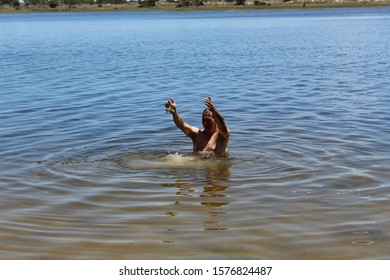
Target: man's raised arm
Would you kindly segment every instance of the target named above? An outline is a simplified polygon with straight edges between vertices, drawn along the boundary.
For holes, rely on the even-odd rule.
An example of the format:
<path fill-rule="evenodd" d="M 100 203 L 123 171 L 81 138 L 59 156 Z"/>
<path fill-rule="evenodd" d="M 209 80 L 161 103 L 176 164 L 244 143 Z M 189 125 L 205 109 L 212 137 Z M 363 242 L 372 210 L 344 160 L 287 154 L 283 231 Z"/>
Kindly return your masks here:
<path fill-rule="evenodd" d="M 173 98 L 171 98 L 165 103 L 166 111 L 166 112 L 170 112 L 172 114 L 174 122 L 179 129 L 183 131 L 185 135 L 193 139 L 197 135 L 198 129 L 198 128 L 188 125 L 177 112 L 176 107 L 177 109 L 177 106 Z"/>
<path fill-rule="evenodd" d="M 214 119 L 217 125 L 220 135 L 226 139 L 228 139 L 230 135 L 230 131 L 226 124 L 225 123 L 224 118 L 221 113 L 217 110 L 213 103 L 211 99 L 211 97 L 208 97 L 204 99 L 204 102 L 207 107 L 213 114 Z"/>

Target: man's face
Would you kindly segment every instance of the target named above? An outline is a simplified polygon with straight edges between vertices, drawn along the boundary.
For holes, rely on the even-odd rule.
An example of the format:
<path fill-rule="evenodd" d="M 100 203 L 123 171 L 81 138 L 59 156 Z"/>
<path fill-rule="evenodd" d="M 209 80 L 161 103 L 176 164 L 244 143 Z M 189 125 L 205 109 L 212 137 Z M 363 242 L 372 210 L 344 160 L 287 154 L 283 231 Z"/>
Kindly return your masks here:
<path fill-rule="evenodd" d="M 208 111 L 205 111 L 202 116 L 202 123 L 204 128 L 207 129 L 213 129 L 215 124 L 215 122 L 212 113 Z"/>

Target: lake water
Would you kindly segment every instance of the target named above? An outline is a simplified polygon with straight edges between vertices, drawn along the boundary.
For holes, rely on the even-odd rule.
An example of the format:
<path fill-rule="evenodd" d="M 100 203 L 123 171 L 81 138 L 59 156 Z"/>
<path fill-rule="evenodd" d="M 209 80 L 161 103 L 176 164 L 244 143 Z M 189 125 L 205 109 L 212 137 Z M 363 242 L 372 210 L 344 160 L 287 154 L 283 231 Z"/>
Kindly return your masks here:
<path fill-rule="evenodd" d="M 0 15 L 0 121 L 0 259 L 390 259 L 390 35 L 390 8 L 299 10 L 242 12 L 202 12 L 68 13 Z M 232 132 L 229 157 L 225 159 L 198 159 L 191 154 L 191 140 L 175 127 L 170 114 L 165 114 L 164 102 L 174 96 L 180 113 L 190 125 L 201 127 L 202 99 L 210 95 Z"/>

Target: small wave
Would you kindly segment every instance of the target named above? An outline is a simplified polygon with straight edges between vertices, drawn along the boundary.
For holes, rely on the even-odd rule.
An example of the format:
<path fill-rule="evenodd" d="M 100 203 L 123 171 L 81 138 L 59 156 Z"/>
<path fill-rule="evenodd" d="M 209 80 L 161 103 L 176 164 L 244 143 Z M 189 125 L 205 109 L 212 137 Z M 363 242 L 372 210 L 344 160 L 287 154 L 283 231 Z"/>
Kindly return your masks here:
<path fill-rule="evenodd" d="M 59 159 L 45 160 L 35 162 L 40 166 L 44 167 L 51 172 L 62 174 L 66 173 L 76 176 L 83 174 L 98 174 L 102 175 L 132 171 L 174 170 L 198 170 L 202 169 L 222 171 L 223 170 L 228 170 L 232 163 L 230 159 L 226 157 L 209 156 L 193 154 L 187 154 L 173 153 L 165 151 L 139 151 L 137 152 L 130 152 L 103 156 L 98 153 L 94 153 L 63 157 Z"/>

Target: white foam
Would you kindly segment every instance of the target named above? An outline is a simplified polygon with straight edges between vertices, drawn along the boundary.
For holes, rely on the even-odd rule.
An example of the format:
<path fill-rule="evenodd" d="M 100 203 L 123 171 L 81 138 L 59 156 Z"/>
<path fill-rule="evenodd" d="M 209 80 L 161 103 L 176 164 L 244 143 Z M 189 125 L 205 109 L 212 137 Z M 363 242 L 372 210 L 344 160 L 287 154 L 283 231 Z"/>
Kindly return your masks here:
<path fill-rule="evenodd" d="M 188 169 L 207 168 L 214 167 L 220 164 L 222 162 L 217 159 L 207 159 L 199 157 L 192 155 L 183 155 L 178 153 L 159 155 L 144 153 L 146 154 L 133 154 L 127 155 L 121 158 L 118 162 L 121 166 L 126 168 L 133 169 L 147 170 L 148 169 L 172 169 L 176 168 L 183 169 Z"/>

